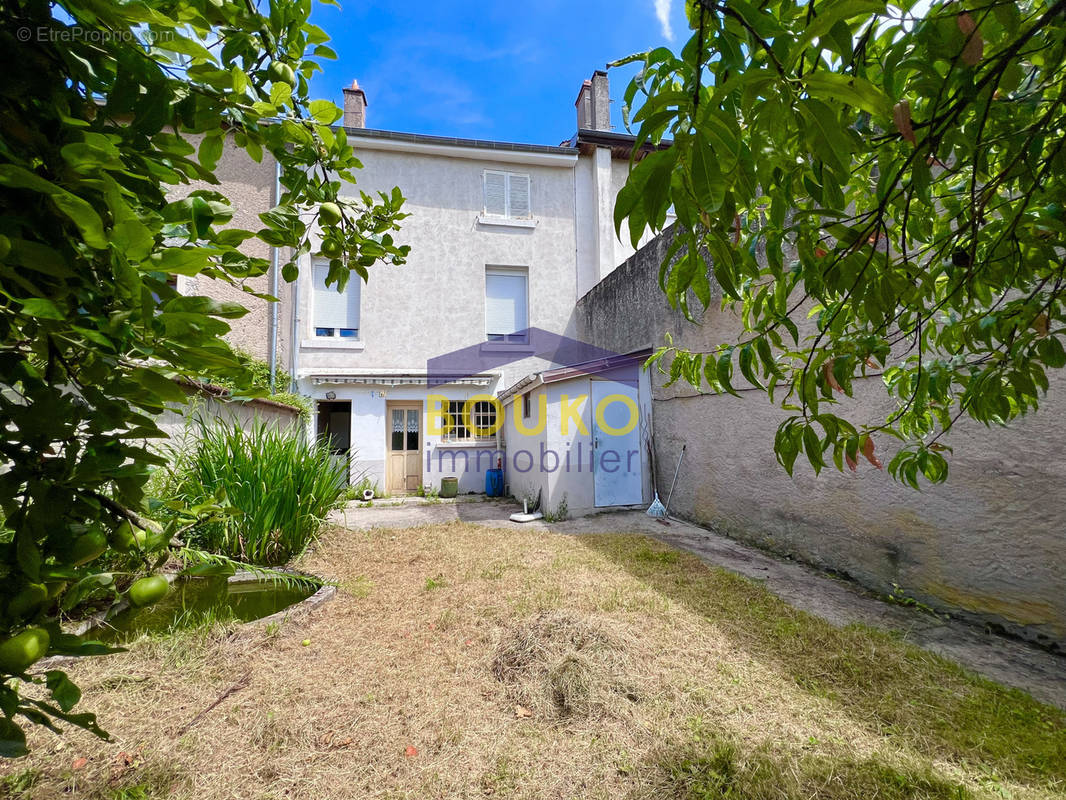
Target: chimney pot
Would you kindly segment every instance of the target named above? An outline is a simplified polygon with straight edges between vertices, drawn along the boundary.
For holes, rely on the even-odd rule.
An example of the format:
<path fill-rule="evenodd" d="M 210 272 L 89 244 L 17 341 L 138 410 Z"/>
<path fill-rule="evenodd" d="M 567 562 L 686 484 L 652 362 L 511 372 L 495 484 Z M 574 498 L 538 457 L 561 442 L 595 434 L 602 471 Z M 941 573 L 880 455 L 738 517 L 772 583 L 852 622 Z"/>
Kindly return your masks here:
<path fill-rule="evenodd" d="M 343 91 L 344 96 L 343 115 L 343 125 L 348 128 L 366 128 L 366 109 L 368 105 L 365 93 L 360 87 L 357 80 L 353 80 L 351 87 L 345 87 Z"/>

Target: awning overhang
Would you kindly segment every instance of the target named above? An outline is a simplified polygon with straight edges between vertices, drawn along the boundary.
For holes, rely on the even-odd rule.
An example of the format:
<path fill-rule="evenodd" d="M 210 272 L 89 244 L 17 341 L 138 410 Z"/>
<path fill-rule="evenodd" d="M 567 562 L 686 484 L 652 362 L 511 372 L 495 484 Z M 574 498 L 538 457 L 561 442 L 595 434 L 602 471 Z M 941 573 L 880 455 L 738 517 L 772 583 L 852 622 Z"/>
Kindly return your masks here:
<path fill-rule="evenodd" d="M 313 386 L 336 385 L 350 385 L 354 384 L 391 387 L 406 386 L 429 386 L 430 379 L 428 375 L 408 374 L 361 373 L 357 374 L 314 374 L 307 377 Z M 494 374 L 479 374 L 453 377 L 436 375 L 432 376 L 433 387 L 462 385 L 469 386 L 489 386 L 498 378 Z"/>

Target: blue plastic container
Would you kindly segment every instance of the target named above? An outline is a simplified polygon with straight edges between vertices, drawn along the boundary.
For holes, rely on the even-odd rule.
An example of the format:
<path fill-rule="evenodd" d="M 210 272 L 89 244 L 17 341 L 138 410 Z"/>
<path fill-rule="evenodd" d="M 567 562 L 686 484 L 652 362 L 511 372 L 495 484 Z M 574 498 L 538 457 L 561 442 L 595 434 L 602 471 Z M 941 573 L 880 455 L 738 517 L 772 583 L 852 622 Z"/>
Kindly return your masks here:
<path fill-rule="evenodd" d="M 488 497 L 502 497 L 504 484 L 503 479 L 503 469 L 491 469 L 486 471 L 486 485 L 485 492 Z"/>

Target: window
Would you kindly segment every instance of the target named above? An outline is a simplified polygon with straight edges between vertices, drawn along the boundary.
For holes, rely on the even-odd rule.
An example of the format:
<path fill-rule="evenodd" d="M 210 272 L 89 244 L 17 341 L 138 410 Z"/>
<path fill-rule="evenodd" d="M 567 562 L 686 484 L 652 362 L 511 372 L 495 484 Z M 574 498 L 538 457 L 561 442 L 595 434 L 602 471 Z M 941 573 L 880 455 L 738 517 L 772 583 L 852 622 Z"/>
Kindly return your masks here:
<path fill-rule="evenodd" d="M 529 419 L 531 416 L 531 392 L 527 392 L 522 395 L 522 415 L 524 419 Z"/>
<path fill-rule="evenodd" d="M 530 189 L 530 176 L 525 174 L 485 170 L 484 174 L 484 215 L 521 219 L 531 218 Z"/>
<path fill-rule="evenodd" d="M 525 342 L 527 338 L 528 322 L 527 273 L 526 269 L 488 268 L 486 272 L 486 332 L 488 341 L 503 342 Z"/>
<path fill-rule="evenodd" d="M 448 404 L 447 411 L 450 417 L 451 428 L 442 435 L 442 439 L 447 442 L 472 441 L 477 439 L 474 429 L 488 430 L 496 426 L 496 409 L 493 403 L 485 401 L 476 402 L 472 407 L 469 420 L 464 419 L 465 400 L 450 400 Z"/>
<path fill-rule="evenodd" d="M 313 267 L 312 317 L 315 337 L 329 337 L 355 340 L 359 338 L 360 280 L 357 275 L 352 275 L 343 292 L 338 292 L 336 283 L 325 285 L 329 269 L 328 261 L 315 261 Z"/>

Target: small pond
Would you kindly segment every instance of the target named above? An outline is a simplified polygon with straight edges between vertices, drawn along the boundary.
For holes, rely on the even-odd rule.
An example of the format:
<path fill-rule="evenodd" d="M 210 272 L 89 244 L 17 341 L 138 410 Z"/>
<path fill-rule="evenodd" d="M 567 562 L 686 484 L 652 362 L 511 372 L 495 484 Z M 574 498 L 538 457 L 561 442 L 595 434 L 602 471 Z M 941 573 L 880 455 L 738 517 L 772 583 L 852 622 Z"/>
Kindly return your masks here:
<path fill-rule="evenodd" d="M 175 580 L 166 597 L 154 605 L 143 608 L 130 607 L 116 614 L 100 626 L 92 628 L 82 635 L 83 639 L 118 644 L 131 640 L 144 633 L 159 633 L 201 626 L 215 622 L 255 620 L 274 614 L 312 595 L 318 587 L 307 584 L 293 585 L 268 579 L 247 579 L 229 580 L 224 576 Z"/>

